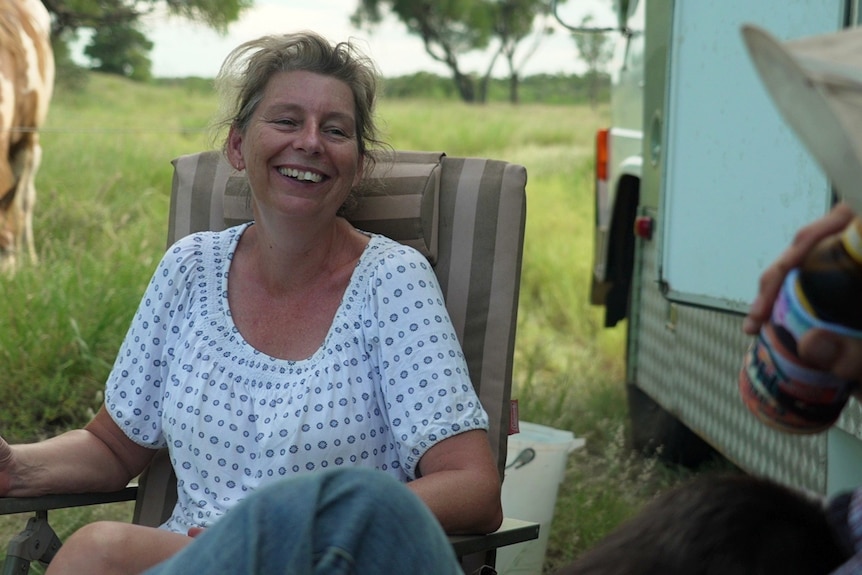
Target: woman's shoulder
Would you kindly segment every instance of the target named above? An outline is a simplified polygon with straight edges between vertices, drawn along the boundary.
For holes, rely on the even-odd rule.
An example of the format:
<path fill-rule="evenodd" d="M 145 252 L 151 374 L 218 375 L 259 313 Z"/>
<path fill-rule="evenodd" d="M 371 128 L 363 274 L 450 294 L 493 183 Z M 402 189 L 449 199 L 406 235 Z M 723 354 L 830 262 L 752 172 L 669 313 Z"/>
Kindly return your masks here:
<path fill-rule="evenodd" d="M 213 259 L 230 258 L 237 244 L 238 239 L 247 224 L 243 224 L 220 231 L 207 231 L 195 232 L 181 238 L 168 248 L 162 259 L 162 267 L 188 266 L 189 263 L 209 261 Z"/>
<path fill-rule="evenodd" d="M 359 281 L 368 281 L 375 291 L 379 291 L 382 286 L 386 286 L 390 289 L 418 286 L 424 289 L 439 285 L 434 269 L 431 264 L 423 254 L 414 248 L 382 236 L 373 236 L 359 267 L 359 273 L 355 275 Z"/>
<path fill-rule="evenodd" d="M 426 257 L 421 254 L 418 250 L 412 247 L 398 242 L 385 236 L 377 234 L 372 234 L 367 252 L 371 255 L 371 259 L 375 261 L 378 267 L 388 267 L 387 266 L 408 264 L 412 266 L 419 266 L 430 270 L 431 266 Z"/>
<path fill-rule="evenodd" d="M 240 224 L 220 231 L 212 231 L 208 230 L 196 232 L 186 235 L 175 241 L 168 251 L 181 251 L 189 249 L 199 249 L 202 247 L 229 244 L 235 241 L 251 223 Z"/>

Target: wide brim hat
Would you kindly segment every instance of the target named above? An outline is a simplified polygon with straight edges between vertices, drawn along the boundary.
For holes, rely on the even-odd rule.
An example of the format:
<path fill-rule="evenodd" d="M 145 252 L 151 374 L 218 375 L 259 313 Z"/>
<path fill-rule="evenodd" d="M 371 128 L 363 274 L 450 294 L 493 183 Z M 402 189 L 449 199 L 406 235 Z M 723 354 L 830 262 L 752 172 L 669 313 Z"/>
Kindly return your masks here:
<path fill-rule="evenodd" d="M 781 114 L 825 172 L 838 194 L 858 214 L 862 215 L 862 28 L 849 28 L 837 32 L 787 41 L 780 41 L 761 28 L 746 24 L 741 31 L 750 56 L 767 90 Z"/>

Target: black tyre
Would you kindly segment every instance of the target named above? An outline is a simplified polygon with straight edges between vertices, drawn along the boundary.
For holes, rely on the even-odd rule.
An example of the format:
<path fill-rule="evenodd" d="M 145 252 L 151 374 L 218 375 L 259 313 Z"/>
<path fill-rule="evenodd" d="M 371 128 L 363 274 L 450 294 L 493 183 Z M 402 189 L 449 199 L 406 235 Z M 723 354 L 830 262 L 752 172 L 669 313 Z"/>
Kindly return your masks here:
<path fill-rule="evenodd" d="M 666 463 L 692 468 L 696 468 L 707 462 L 711 462 L 721 457 L 715 449 L 635 385 L 626 384 L 629 412 L 631 423 L 631 447 L 646 456 L 655 457 Z"/>

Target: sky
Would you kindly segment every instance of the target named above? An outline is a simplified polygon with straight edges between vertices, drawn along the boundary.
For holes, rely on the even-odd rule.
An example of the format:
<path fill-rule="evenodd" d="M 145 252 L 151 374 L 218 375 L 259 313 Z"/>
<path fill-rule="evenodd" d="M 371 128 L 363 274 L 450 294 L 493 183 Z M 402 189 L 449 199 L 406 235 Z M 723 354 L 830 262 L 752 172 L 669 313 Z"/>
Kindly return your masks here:
<path fill-rule="evenodd" d="M 256 0 L 254 7 L 244 13 L 241 19 L 230 26 L 226 35 L 222 36 L 203 25 L 181 19 L 152 16 L 144 21 L 143 32 L 155 44 L 150 54 L 153 75 L 157 77 L 215 76 L 222 61 L 231 49 L 242 42 L 264 34 L 308 29 L 316 31 L 333 41 L 352 39 L 358 41 L 363 51 L 373 59 L 385 78 L 425 71 L 449 76 L 449 68 L 432 59 L 425 51 L 421 39 L 408 34 L 403 24 L 391 15 L 372 32 L 355 29 L 348 20 L 359 0 Z M 582 73 L 584 68 L 578 57 L 574 42 L 566 31 L 552 17 L 551 22 L 557 30 L 546 38 L 524 68 L 524 76 L 539 73 Z M 559 8 L 560 17 L 568 24 L 578 25 L 585 14 L 593 14 L 595 25 L 610 26 L 614 23 L 610 0 L 569 0 Z M 483 73 L 490 60 L 490 53 L 477 53 L 464 59 L 464 71 Z M 501 58 L 494 71 L 494 76 L 505 77 L 507 68 Z"/>

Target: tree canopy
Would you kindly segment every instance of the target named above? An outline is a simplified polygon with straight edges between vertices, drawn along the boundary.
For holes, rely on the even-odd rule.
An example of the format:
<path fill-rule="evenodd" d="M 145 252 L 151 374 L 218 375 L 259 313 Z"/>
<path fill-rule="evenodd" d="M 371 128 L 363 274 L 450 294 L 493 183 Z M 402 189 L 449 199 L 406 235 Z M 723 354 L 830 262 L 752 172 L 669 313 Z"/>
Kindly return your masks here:
<path fill-rule="evenodd" d="M 237 20 L 242 12 L 253 5 L 254 0 L 41 0 L 52 15 L 52 32 L 57 35 L 83 28 L 97 29 L 104 26 L 123 25 L 139 21 L 142 16 L 152 13 L 159 7 L 166 7 L 170 14 L 202 22 L 219 31 L 224 32 L 229 24 Z"/>
<path fill-rule="evenodd" d="M 521 41 L 533 32 L 537 17 L 550 11 L 549 0 L 359 0 L 359 5 L 350 19 L 354 25 L 371 29 L 381 22 L 387 10 L 397 17 L 407 28 L 408 32 L 422 39 L 425 50 L 432 58 L 448 66 L 460 96 L 464 101 L 473 102 L 484 98 L 485 88 L 497 58 L 503 53 L 509 66 L 510 77 L 515 87 L 511 92 L 517 100 L 518 66 L 515 61 L 515 54 Z M 469 52 L 486 49 L 494 46 L 487 69 L 481 80 L 483 88 L 477 92 L 475 77 L 462 69 L 462 58 Z M 521 66 L 535 49 L 534 47 L 522 61 Z"/>
<path fill-rule="evenodd" d="M 502 56 L 508 68 L 509 100 L 517 103 L 521 71 L 551 29 L 548 23 L 552 9 L 551 0 L 357 0 L 357 7 L 350 19 L 353 24 L 371 31 L 390 13 L 400 20 L 411 34 L 420 38 L 427 54 L 448 68 L 458 94 L 466 102 L 485 102 L 494 66 Z M 83 29 L 92 31 L 92 37 L 83 52 L 92 60 L 92 68 L 141 80 L 150 79 L 149 51 L 154 47 L 141 31 L 141 19 L 159 10 L 206 24 L 218 32 L 225 32 L 256 0 L 42 0 L 52 16 L 53 39 L 56 53 L 70 66 L 69 45 Z M 483 73 L 464 70 L 464 56 L 478 50 L 490 55 Z"/>
<path fill-rule="evenodd" d="M 88 29 L 93 31 L 93 36 L 84 53 L 94 59 L 94 68 L 142 80 L 149 78 L 150 72 L 149 52 L 152 48 L 152 44 L 139 29 L 140 19 L 160 8 L 166 8 L 169 14 L 201 22 L 220 32 L 225 32 L 229 24 L 237 20 L 243 11 L 253 5 L 254 0 L 42 0 L 52 17 L 52 38 L 56 53 L 68 59 L 68 44 L 76 38 L 79 31 Z M 71 64 L 60 60 L 57 65 Z"/>
<path fill-rule="evenodd" d="M 141 32 L 133 26 L 123 24 L 109 27 L 103 27 L 96 30 L 91 42 L 84 50 L 85 54 L 93 60 L 93 69 L 108 73 L 125 76 L 134 80 L 146 81 L 151 79 L 151 63 L 147 54 L 153 48 L 153 43 Z"/>
<path fill-rule="evenodd" d="M 597 104 L 600 78 L 600 74 L 613 57 L 614 45 L 610 38 L 605 33 L 596 31 L 589 31 L 585 32 L 575 32 L 571 33 L 577 49 L 582 59 L 587 65 L 587 78 L 590 84 L 590 101 L 593 106 Z M 593 22 L 593 16 L 588 14 L 581 20 L 581 27 L 586 30 L 590 29 Z"/>

